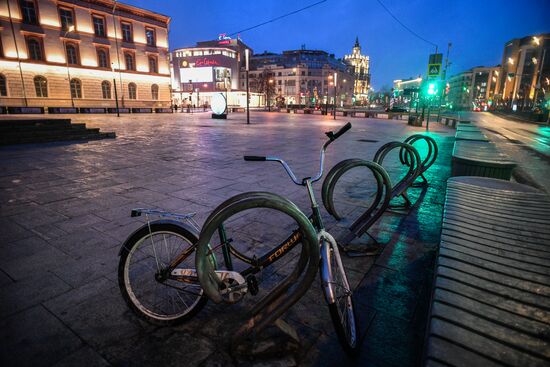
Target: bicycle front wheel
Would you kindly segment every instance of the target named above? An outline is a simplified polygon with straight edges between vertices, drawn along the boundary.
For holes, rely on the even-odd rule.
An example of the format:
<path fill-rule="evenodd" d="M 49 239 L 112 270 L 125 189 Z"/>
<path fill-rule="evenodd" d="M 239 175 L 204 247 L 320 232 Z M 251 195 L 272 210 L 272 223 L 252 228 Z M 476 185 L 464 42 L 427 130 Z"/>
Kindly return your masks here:
<path fill-rule="evenodd" d="M 180 224 L 161 222 L 154 222 L 149 225 L 145 225 L 137 231 L 126 241 L 121 250 L 118 272 L 119 287 L 123 297 L 130 308 L 140 317 L 151 323 L 163 326 L 178 324 L 192 317 L 204 306 L 207 300 L 199 283 L 194 268 L 195 247 L 198 239 L 194 233 Z M 179 257 L 177 265 L 173 267 L 173 262 Z M 174 269 L 179 272 L 179 277 L 173 274 Z"/>
<path fill-rule="evenodd" d="M 357 353 L 359 349 L 355 311 L 352 293 L 339 253 L 337 246 L 325 241 L 321 253 L 322 257 L 321 274 L 321 278 L 324 282 L 323 287 L 328 305 L 332 321 L 340 343 L 347 353 L 353 355 Z"/>

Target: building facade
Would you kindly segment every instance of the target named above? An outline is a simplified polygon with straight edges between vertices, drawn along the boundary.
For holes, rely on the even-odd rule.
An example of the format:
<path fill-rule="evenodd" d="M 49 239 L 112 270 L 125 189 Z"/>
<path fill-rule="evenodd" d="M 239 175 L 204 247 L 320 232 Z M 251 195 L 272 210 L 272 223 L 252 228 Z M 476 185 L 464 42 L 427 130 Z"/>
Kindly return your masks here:
<path fill-rule="evenodd" d="M 351 68 L 354 78 L 354 95 L 356 103 L 363 104 L 368 103 L 368 93 L 369 95 L 371 77 L 370 72 L 370 63 L 369 56 L 363 55 L 361 53 L 361 47 L 359 43 L 358 37 L 356 37 L 355 45 L 352 50 L 352 54 L 344 56 L 344 60 Z"/>
<path fill-rule="evenodd" d="M 156 107 L 169 107 L 171 102 L 169 65 L 168 58 L 168 29 L 170 18 L 150 11 L 108 0 L 9 0 L 0 2 L 0 105 L 38 107 L 115 108 L 117 100 L 121 107 L 131 108 Z"/>
<path fill-rule="evenodd" d="M 319 106 L 325 104 L 334 104 L 338 106 L 351 105 L 354 91 L 354 78 L 352 72 L 347 64 L 324 51 L 300 49 L 296 50 L 284 51 L 280 54 L 268 53 L 253 55 L 250 66 L 249 81 L 250 90 L 259 93 L 265 94 L 270 104 L 289 105 Z M 241 68 L 241 89 L 246 88 L 244 70 Z"/>
<path fill-rule="evenodd" d="M 464 110 L 470 110 L 474 109 L 485 110 L 492 108 L 496 103 L 500 83 L 499 78 L 501 71 L 500 66 L 488 67 L 479 66 L 451 77 L 448 79 L 449 89 L 447 96 L 447 102 L 453 109 Z"/>
<path fill-rule="evenodd" d="M 174 103 L 178 104 L 201 106 L 210 102 L 213 93 L 226 92 L 232 101 L 230 104 L 241 104 L 232 100 L 235 94 L 231 92 L 240 90 L 240 69 L 245 66 L 245 50 L 249 48 L 251 55 L 253 51 L 238 38 L 233 40 L 222 33 L 217 40 L 198 42 L 196 46 L 176 49 L 170 53 L 172 82 L 172 96 Z"/>
<path fill-rule="evenodd" d="M 533 35 L 509 41 L 505 45 L 502 57 L 502 66 L 500 70 L 499 80 L 498 105 L 509 108 L 522 110 L 531 108 L 535 105 L 540 105 L 547 101 L 550 91 L 550 33 L 538 35 Z"/>

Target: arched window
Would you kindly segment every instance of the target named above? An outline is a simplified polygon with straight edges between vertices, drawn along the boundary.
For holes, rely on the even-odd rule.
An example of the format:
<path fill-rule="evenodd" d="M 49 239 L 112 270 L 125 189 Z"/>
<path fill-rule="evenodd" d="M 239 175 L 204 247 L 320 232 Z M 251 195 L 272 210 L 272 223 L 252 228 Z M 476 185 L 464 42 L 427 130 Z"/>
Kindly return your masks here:
<path fill-rule="evenodd" d="M 158 85 L 154 84 L 151 87 L 151 91 L 152 99 L 154 100 L 158 100 L 159 96 L 159 89 Z"/>
<path fill-rule="evenodd" d="M 158 70 L 157 61 L 156 57 L 152 56 L 151 55 L 148 59 L 149 65 L 149 72 L 154 73 L 158 73 Z"/>
<path fill-rule="evenodd" d="M 39 61 L 43 59 L 42 55 L 42 51 L 41 44 L 39 40 L 35 38 L 31 38 L 27 39 L 27 44 L 29 56 L 30 59 Z"/>
<path fill-rule="evenodd" d="M 70 83 L 71 95 L 72 98 L 82 98 L 82 92 L 81 81 L 78 79 L 71 79 Z"/>
<path fill-rule="evenodd" d="M 34 82 L 36 94 L 37 97 L 48 97 L 47 79 L 45 77 L 41 76 L 37 76 L 35 77 L 34 78 Z"/>
<path fill-rule="evenodd" d="M 126 70 L 135 70 L 135 67 L 134 56 L 132 53 L 128 52 L 127 51 L 124 55 L 126 67 Z"/>
<path fill-rule="evenodd" d="M 128 86 L 128 98 L 131 99 L 137 99 L 137 88 L 135 83 L 129 83 Z"/>
<path fill-rule="evenodd" d="M 97 52 L 98 63 L 98 67 L 104 68 L 108 68 L 109 66 L 109 61 L 107 51 L 104 49 L 98 49 Z"/>
<path fill-rule="evenodd" d="M 104 81 L 101 83 L 102 95 L 103 99 L 111 99 L 111 85 L 108 81 Z"/>
<path fill-rule="evenodd" d="M 67 63 L 70 65 L 77 65 L 79 64 L 78 59 L 78 55 L 77 46 L 73 44 L 66 44 L 66 51 Z"/>
<path fill-rule="evenodd" d="M 6 77 L 2 74 L 0 74 L 0 96 L 7 96 L 7 84 Z"/>

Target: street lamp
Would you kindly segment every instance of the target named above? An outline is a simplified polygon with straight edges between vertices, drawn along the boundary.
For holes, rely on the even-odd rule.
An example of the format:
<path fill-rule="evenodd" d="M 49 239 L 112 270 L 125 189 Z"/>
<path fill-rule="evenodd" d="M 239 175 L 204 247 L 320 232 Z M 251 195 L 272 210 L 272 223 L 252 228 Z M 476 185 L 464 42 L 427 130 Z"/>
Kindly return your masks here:
<path fill-rule="evenodd" d="M 334 115 L 334 121 L 336 118 L 336 109 L 337 91 L 337 74 L 335 71 L 334 76 L 334 109 L 333 107 Z"/>
<path fill-rule="evenodd" d="M 271 111 L 270 100 L 270 90 L 271 86 L 273 83 L 274 82 L 273 79 L 269 79 L 268 82 L 268 84 L 266 90 L 266 95 L 267 99 L 268 109 L 269 113 Z"/>
<path fill-rule="evenodd" d="M 75 107 L 74 102 L 73 93 L 72 95 L 71 81 L 69 65 L 68 59 L 67 44 L 65 40 L 65 52 L 66 64 L 68 79 L 69 87 L 69 91 L 71 100 L 71 104 L 73 108 Z M 73 32 L 75 28 L 74 25 L 72 25 L 68 27 L 69 28 L 65 31 L 63 39 L 64 38 L 66 38 L 68 33 Z"/>
<path fill-rule="evenodd" d="M 247 49 L 245 49 L 245 59 L 246 79 L 246 108 L 247 120 L 247 124 L 250 124 L 249 103 L 249 98 L 250 100 L 249 93 L 249 63 L 250 51 L 247 47 Z"/>
<path fill-rule="evenodd" d="M 120 117 L 119 105 L 118 100 L 118 96 L 116 84 L 115 71 L 114 66 L 114 62 L 111 63 L 111 64 L 113 75 L 113 83 L 114 89 L 115 103 L 117 115 L 117 117 Z M 122 89 L 122 86 L 121 87 Z"/>

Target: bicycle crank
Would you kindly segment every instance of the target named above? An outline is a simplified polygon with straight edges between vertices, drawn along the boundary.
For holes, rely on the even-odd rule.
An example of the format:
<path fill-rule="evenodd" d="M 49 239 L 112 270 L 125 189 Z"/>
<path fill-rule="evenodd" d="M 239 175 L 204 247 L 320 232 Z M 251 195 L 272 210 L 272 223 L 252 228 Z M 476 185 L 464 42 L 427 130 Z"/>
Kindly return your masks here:
<path fill-rule="evenodd" d="M 221 281 L 220 292 L 225 302 L 230 303 L 234 303 L 239 302 L 248 291 L 248 283 L 241 274 L 235 271 L 230 271 L 216 270 L 215 272 L 219 277 Z M 198 279 L 196 269 L 175 269 L 171 271 L 171 276 L 175 277 L 177 280 L 190 283 L 198 283 Z"/>

